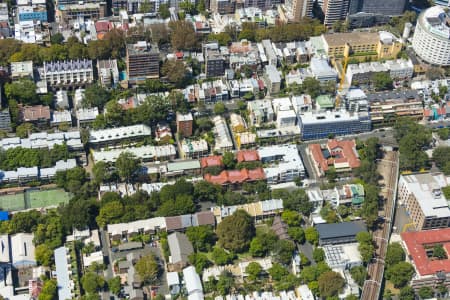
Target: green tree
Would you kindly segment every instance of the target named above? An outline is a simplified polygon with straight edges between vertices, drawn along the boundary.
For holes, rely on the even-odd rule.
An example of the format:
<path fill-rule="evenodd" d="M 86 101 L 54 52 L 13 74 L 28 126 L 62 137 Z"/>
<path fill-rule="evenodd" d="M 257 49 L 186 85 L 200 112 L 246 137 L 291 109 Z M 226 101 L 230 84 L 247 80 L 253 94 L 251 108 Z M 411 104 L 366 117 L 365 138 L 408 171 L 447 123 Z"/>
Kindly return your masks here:
<path fill-rule="evenodd" d="M 215 241 L 215 235 L 213 230 L 210 226 L 205 225 L 192 227 L 187 228 L 186 233 L 187 236 L 196 251 L 209 251 L 212 247 Z"/>
<path fill-rule="evenodd" d="M 260 237 L 254 237 L 251 242 L 250 245 L 249 251 L 252 256 L 255 257 L 262 257 L 266 254 L 267 250 L 264 246 L 264 244 Z"/>
<path fill-rule="evenodd" d="M 51 279 L 53 280 L 45 280 L 40 294 L 39 295 L 38 299 L 41 300 L 56 300 L 58 299 L 58 295 L 57 290 L 58 290 L 57 283 L 55 279 Z"/>
<path fill-rule="evenodd" d="M 160 4 L 159 9 L 159 14 L 162 19 L 166 19 L 170 17 L 170 13 L 169 9 L 168 4 L 162 3 L 164 4 Z"/>
<path fill-rule="evenodd" d="M 389 243 L 387 250 L 385 261 L 388 267 L 396 264 L 402 261 L 404 261 L 406 256 L 404 251 L 402 247 L 399 242 Z"/>
<path fill-rule="evenodd" d="M 325 257 L 325 253 L 323 249 L 321 248 L 317 248 L 316 246 L 313 251 L 313 257 L 314 261 L 319 262 L 324 261 Z"/>
<path fill-rule="evenodd" d="M 133 176 L 137 173 L 140 168 L 140 164 L 136 157 L 131 153 L 129 152 L 122 152 L 117 159 L 115 164 L 117 168 L 120 177 L 128 182 L 132 179 Z"/>
<path fill-rule="evenodd" d="M 433 257 L 440 259 L 445 259 L 447 257 L 446 252 L 441 244 L 436 244 L 433 248 Z"/>
<path fill-rule="evenodd" d="M 39 98 L 36 93 L 36 84 L 30 79 L 23 78 L 10 83 L 6 83 L 4 87 L 5 89 L 5 94 L 8 99 L 13 99 L 24 104 L 28 104 L 32 105 L 34 104 L 38 104 Z"/>
<path fill-rule="evenodd" d="M 229 253 L 223 249 L 219 247 L 214 247 L 213 251 L 212 252 L 212 258 L 216 265 L 226 265 L 232 262 L 234 258 L 234 255 L 231 253 Z"/>
<path fill-rule="evenodd" d="M 86 272 L 81 279 L 81 283 L 84 290 L 88 293 L 96 293 L 101 290 L 105 286 L 105 282 L 104 278 L 100 276 L 93 272 Z"/>
<path fill-rule="evenodd" d="M 393 81 L 389 74 L 387 73 L 377 73 L 374 75 L 373 82 L 374 80 L 375 89 L 379 91 L 384 90 L 392 89 L 393 87 Z"/>
<path fill-rule="evenodd" d="M 388 268 L 386 274 L 386 278 L 391 281 L 394 285 L 394 287 L 399 288 L 404 287 L 411 279 L 414 273 L 414 268 L 410 263 L 406 262 L 400 262 Z"/>
<path fill-rule="evenodd" d="M 136 272 L 137 272 L 144 282 L 150 284 L 154 283 L 157 279 L 159 275 L 160 271 L 160 266 L 157 261 L 154 255 L 153 254 L 149 254 L 140 258 L 135 265 Z"/>
<path fill-rule="evenodd" d="M 35 128 L 33 124 L 29 123 L 24 123 L 16 127 L 16 135 L 21 138 L 25 138 L 29 136 L 29 134 L 35 131 Z"/>
<path fill-rule="evenodd" d="M 437 133 L 440 139 L 445 140 L 449 139 L 450 135 L 450 129 L 448 128 L 441 128 L 437 130 Z"/>
<path fill-rule="evenodd" d="M 188 258 L 191 265 L 195 266 L 197 273 L 201 274 L 203 270 L 211 265 L 211 263 L 205 253 L 191 253 Z"/>
<path fill-rule="evenodd" d="M 319 239 L 319 234 L 315 228 L 313 227 L 309 227 L 305 229 L 305 237 L 308 242 L 314 245 L 315 245 L 318 243 Z"/>
<path fill-rule="evenodd" d="M 422 300 L 423 299 L 429 299 L 433 297 L 434 296 L 434 292 L 432 288 L 428 286 L 425 286 L 420 288 L 418 293 Z"/>
<path fill-rule="evenodd" d="M 234 282 L 233 275 L 229 272 L 228 271 L 224 271 L 219 277 L 219 278 L 216 285 L 217 291 L 218 291 L 220 295 L 226 295 L 230 293 L 234 286 Z"/>
<path fill-rule="evenodd" d="M 367 276 L 367 271 L 365 267 L 363 266 L 356 266 L 350 269 L 350 273 L 354 281 L 361 287 L 364 285 L 364 282 Z"/>
<path fill-rule="evenodd" d="M 450 175 L 450 147 L 446 146 L 439 146 L 433 150 L 432 157 L 435 162 L 437 167 L 441 169 L 446 175 Z"/>
<path fill-rule="evenodd" d="M 225 152 L 222 158 L 222 161 L 226 169 L 235 169 L 236 165 L 236 159 L 234 153 L 230 152 Z"/>
<path fill-rule="evenodd" d="M 214 114 L 218 115 L 222 115 L 226 112 L 226 108 L 224 103 L 222 102 L 217 102 L 214 106 Z"/>
<path fill-rule="evenodd" d="M 102 161 L 99 161 L 94 164 L 92 171 L 94 178 L 94 180 L 96 184 L 100 184 L 109 179 L 109 174 L 108 167 L 106 163 Z"/>
<path fill-rule="evenodd" d="M 163 63 L 161 71 L 163 75 L 167 77 L 168 81 L 178 88 L 184 88 L 188 83 L 188 73 L 185 65 L 183 61 L 177 60 L 167 60 Z"/>
<path fill-rule="evenodd" d="M 171 30 L 171 44 L 174 49 L 181 50 L 190 50 L 195 48 L 197 43 L 197 38 L 192 23 L 184 20 L 177 21 L 173 21 L 169 22 L 169 27 Z"/>
<path fill-rule="evenodd" d="M 288 240 L 279 240 L 275 245 L 273 252 L 274 259 L 279 262 L 286 265 L 289 265 L 292 259 L 293 253 L 295 249 L 295 245 L 292 241 Z"/>
<path fill-rule="evenodd" d="M 342 288 L 343 288 L 345 284 L 345 280 L 342 278 L 340 274 L 332 271 L 327 271 L 319 276 L 317 281 L 319 286 L 320 294 L 323 297 L 328 297 L 337 296 Z"/>
<path fill-rule="evenodd" d="M 231 43 L 232 39 L 229 33 L 225 32 L 220 32 L 222 33 L 210 33 L 208 36 L 208 40 L 211 41 L 216 41 L 222 46 L 228 46 L 229 43 Z"/>
<path fill-rule="evenodd" d="M 282 265 L 278 263 L 273 263 L 271 268 L 269 268 L 268 272 L 270 276 L 273 280 L 278 281 L 279 281 L 286 277 L 289 273 L 289 271 Z"/>
<path fill-rule="evenodd" d="M 64 36 L 60 33 L 58 32 L 52 35 L 51 36 L 50 40 L 52 44 L 62 44 L 64 40 Z"/>
<path fill-rule="evenodd" d="M 120 293 L 121 287 L 121 279 L 119 276 L 115 276 L 117 277 L 111 278 L 108 282 L 108 287 L 110 292 L 116 295 L 117 295 Z"/>
<path fill-rule="evenodd" d="M 314 99 L 318 96 L 320 95 L 321 85 L 320 87 L 320 82 L 316 79 L 312 77 L 307 77 L 302 83 L 302 88 L 305 93 L 308 94 Z"/>
<path fill-rule="evenodd" d="M 216 203 L 218 198 L 222 191 L 222 187 L 219 185 L 213 184 L 203 180 L 198 182 L 194 185 L 194 199 L 199 202 L 211 202 Z"/>
<path fill-rule="evenodd" d="M 409 286 L 405 286 L 400 290 L 399 299 L 402 300 L 415 300 L 415 292 L 413 288 Z"/>
<path fill-rule="evenodd" d="M 302 244 L 305 242 L 305 235 L 304 230 L 300 227 L 289 227 L 288 230 L 288 235 L 296 242 Z"/>
<path fill-rule="evenodd" d="M 53 251 L 50 247 L 45 244 L 41 244 L 35 247 L 35 257 L 38 263 L 39 264 L 45 266 L 50 266 L 53 262 Z"/>
<path fill-rule="evenodd" d="M 359 244 L 358 249 L 360 253 L 362 259 L 364 263 L 367 263 L 372 259 L 375 248 L 374 247 L 371 234 L 367 232 L 359 232 L 356 237 L 356 241 L 357 240 Z"/>
<path fill-rule="evenodd" d="M 248 275 L 248 279 L 252 281 L 254 281 L 258 279 L 261 274 L 263 270 L 260 264 L 256 262 L 252 262 L 248 264 L 245 270 L 246 274 Z"/>
<path fill-rule="evenodd" d="M 118 201 L 113 201 L 105 204 L 101 207 L 99 214 L 96 218 L 97 224 L 98 222 L 99 227 L 103 227 L 109 224 L 119 223 L 123 214 L 123 210 L 124 210 L 123 204 Z"/>
<path fill-rule="evenodd" d="M 297 227 L 297 226 L 301 226 L 302 221 L 302 217 L 301 216 L 298 212 L 291 210 L 284 210 L 281 216 L 282 219 L 287 225 Z"/>
<path fill-rule="evenodd" d="M 241 252 L 247 250 L 249 246 L 250 242 L 252 238 L 255 234 L 255 229 L 252 217 L 246 212 L 242 210 L 237 210 L 234 214 L 223 219 L 221 223 L 217 227 L 216 233 L 218 237 L 218 242 L 220 246 L 225 248 L 234 252 Z"/>
<path fill-rule="evenodd" d="M 97 84 L 95 84 L 90 86 L 85 89 L 85 96 L 82 105 L 85 107 L 98 107 L 99 109 L 103 109 L 104 105 L 109 101 L 111 96 L 110 92 L 101 86 Z"/>

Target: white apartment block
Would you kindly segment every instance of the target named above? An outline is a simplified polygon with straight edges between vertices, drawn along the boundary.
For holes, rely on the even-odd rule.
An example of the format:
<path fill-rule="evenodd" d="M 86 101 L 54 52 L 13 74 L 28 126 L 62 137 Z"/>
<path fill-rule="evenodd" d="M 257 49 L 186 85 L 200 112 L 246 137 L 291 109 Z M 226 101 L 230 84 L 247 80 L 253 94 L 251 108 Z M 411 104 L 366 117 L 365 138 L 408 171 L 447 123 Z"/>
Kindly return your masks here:
<path fill-rule="evenodd" d="M 41 75 L 45 80 L 49 86 L 53 87 L 60 86 L 83 86 L 89 84 L 93 82 L 93 68 L 92 61 L 84 59 L 85 60 L 65 61 L 60 61 L 52 62 L 48 63 L 44 62 L 44 65 L 41 71 Z"/>

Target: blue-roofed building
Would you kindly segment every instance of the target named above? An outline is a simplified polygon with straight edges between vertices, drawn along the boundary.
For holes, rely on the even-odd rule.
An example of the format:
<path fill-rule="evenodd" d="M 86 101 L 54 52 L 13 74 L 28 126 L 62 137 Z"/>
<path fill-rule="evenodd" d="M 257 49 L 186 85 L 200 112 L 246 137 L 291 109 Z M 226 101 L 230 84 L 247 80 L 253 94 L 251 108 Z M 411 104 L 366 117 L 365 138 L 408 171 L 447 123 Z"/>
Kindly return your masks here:
<path fill-rule="evenodd" d="M 58 248 L 54 250 L 54 256 L 56 268 L 56 274 L 58 293 L 58 299 L 63 300 L 72 299 L 74 295 L 73 295 L 72 291 L 74 284 L 70 277 L 71 267 L 68 260 L 69 249 L 63 246 Z"/>
<path fill-rule="evenodd" d="M 9 215 L 7 211 L 0 211 L 0 221 L 5 221 L 9 220 Z"/>

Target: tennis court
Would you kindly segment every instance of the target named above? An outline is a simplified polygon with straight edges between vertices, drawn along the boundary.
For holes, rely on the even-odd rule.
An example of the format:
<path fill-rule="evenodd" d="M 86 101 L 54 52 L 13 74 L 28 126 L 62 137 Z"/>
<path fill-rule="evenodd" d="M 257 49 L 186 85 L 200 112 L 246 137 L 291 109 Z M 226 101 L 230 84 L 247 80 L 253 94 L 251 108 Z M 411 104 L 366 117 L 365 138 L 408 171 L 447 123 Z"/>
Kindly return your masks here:
<path fill-rule="evenodd" d="M 21 210 L 25 209 L 24 193 L 19 193 L 17 194 L 6 195 L 0 196 L 0 208 L 4 210 L 11 211 Z"/>
<path fill-rule="evenodd" d="M 52 190 L 29 190 L 25 192 L 25 200 L 27 208 L 42 208 L 50 206 L 57 206 L 63 203 L 68 203 L 71 197 L 69 193 L 65 192 L 63 189 L 56 189 Z"/>

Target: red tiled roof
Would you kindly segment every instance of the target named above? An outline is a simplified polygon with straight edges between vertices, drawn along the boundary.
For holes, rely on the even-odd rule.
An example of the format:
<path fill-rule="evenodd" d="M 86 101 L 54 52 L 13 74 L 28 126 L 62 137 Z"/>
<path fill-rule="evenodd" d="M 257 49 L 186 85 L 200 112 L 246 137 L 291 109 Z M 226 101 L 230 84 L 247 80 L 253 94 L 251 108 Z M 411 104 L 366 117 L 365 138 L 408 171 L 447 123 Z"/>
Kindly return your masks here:
<path fill-rule="evenodd" d="M 184 54 L 183 52 L 179 51 L 180 52 L 176 52 L 175 55 L 178 59 L 179 59 L 183 58 Z"/>
<path fill-rule="evenodd" d="M 222 157 L 223 156 L 216 155 L 218 156 L 213 156 L 203 157 L 201 160 L 201 166 L 202 168 L 218 166 L 220 167 L 223 166 Z"/>
<path fill-rule="evenodd" d="M 218 175 L 205 174 L 204 179 L 211 183 L 223 185 L 228 184 L 241 184 L 248 181 L 265 180 L 265 174 L 262 168 L 257 168 L 253 170 L 242 169 L 240 170 L 232 170 L 228 171 L 224 170 Z"/>
<path fill-rule="evenodd" d="M 255 150 L 241 150 L 243 151 L 238 151 L 236 156 L 238 162 L 244 162 L 259 161 L 260 159 L 258 152 Z"/>
<path fill-rule="evenodd" d="M 34 106 L 25 106 L 20 108 L 20 113 L 23 121 L 37 121 L 41 119 L 44 119 L 49 120 L 50 118 L 50 109 L 48 106 L 36 105 Z"/>
<path fill-rule="evenodd" d="M 431 115 L 431 110 L 427 109 L 425 109 L 424 112 L 424 117 L 430 117 Z"/>
<path fill-rule="evenodd" d="M 437 110 L 438 115 L 443 116 L 441 115 L 446 115 L 446 108 L 444 107 L 442 107 Z"/>
<path fill-rule="evenodd" d="M 327 171 L 328 169 L 328 164 L 327 159 L 323 157 L 321 146 L 318 144 L 310 144 L 309 147 L 309 149 L 313 158 L 315 162 L 322 171 Z"/>
<path fill-rule="evenodd" d="M 339 151 L 342 156 L 342 158 L 337 158 L 336 157 L 335 162 L 348 162 L 350 167 L 353 168 L 351 169 L 356 168 L 360 166 L 360 161 L 356 153 L 356 144 L 354 140 L 344 140 L 338 141 L 335 139 L 333 139 L 328 141 L 327 146 L 330 152 L 331 153 L 336 152 L 337 149 L 341 150 Z"/>
<path fill-rule="evenodd" d="M 447 252 L 450 246 L 450 228 L 446 228 L 442 229 L 438 229 L 415 232 L 404 232 L 400 234 L 407 248 L 408 253 L 412 258 L 418 272 L 421 276 L 435 274 L 436 272 L 443 271 L 446 273 L 450 273 L 450 259 L 440 260 L 430 260 L 427 255 L 424 246 L 427 245 L 433 246 L 435 244 L 443 244 L 444 248 Z"/>
<path fill-rule="evenodd" d="M 112 28 L 112 23 L 108 21 L 97 21 L 95 24 L 95 28 L 97 33 L 106 32 L 110 31 Z"/>

